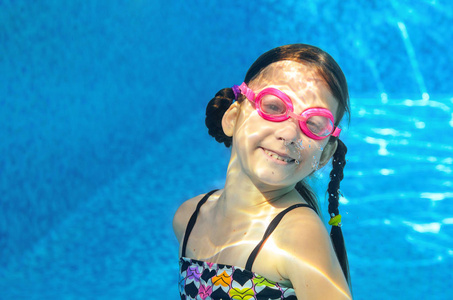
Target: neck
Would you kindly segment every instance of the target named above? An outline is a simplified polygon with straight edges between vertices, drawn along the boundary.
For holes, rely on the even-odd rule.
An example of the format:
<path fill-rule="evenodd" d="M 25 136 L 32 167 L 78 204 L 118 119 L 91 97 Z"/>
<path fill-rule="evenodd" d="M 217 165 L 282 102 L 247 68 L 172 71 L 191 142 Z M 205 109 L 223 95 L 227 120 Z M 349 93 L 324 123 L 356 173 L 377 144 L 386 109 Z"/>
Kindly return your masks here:
<path fill-rule="evenodd" d="M 227 174 L 224 190 L 219 200 L 223 214 L 227 215 L 231 213 L 237 214 L 238 212 L 250 215 L 257 215 L 277 209 L 287 207 L 290 199 L 294 199 L 294 195 L 297 200 L 300 196 L 294 188 L 294 186 L 282 187 L 265 185 L 259 182 L 255 182 L 246 174 L 242 170 L 237 160 L 232 159 L 229 164 Z"/>

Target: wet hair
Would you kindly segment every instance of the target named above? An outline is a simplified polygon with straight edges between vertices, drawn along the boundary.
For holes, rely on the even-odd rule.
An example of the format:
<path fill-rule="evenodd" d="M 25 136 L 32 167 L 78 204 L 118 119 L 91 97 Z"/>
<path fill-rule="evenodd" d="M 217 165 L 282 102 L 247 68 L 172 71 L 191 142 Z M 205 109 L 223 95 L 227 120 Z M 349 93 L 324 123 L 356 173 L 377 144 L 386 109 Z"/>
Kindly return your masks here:
<path fill-rule="evenodd" d="M 335 125 L 337 127 L 346 112 L 350 117 L 349 97 L 346 79 L 341 69 L 334 59 L 326 52 L 317 47 L 305 44 L 293 44 L 275 48 L 261 55 L 252 65 L 247 72 L 244 81 L 247 84 L 255 79 L 266 67 L 275 62 L 284 61 L 292 61 L 304 64 L 312 68 L 318 75 L 322 77 L 327 84 L 330 91 L 339 104 L 335 118 Z M 215 96 L 208 104 L 206 111 L 206 118 L 205 122 L 210 135 L 214 137 L 219 143 L 224 143 L 226 147 L 230 147 L 232 143 L 232 137 L 225 136 L 222 126 L 222 119 L 224 114 L 234 101 L 242 102 L 244 98 L 241 94 L 236 100 L 232 88 L 224 88 L 218 92 Z M 328 210 L 331 217 L 335 216 L 339 214 L 338 206 L 339 206 L 340 183 L 343 178 L 343 169 L 346 163 L 345 156 L 347 149 L 343 142 L 336 137 L 330 136 L 328 143 L 338 143 L 332 161 L 333 168 L 330 174 L 330 182 L 328 188 L 328 199 L 329 203 Z M 348 284 L 351 287 L 347 255 L 340 226 L 332 226 L 331 234 L 331 239 L 337 256 Z M 295 188 L 310 206 L 314 208 L 319 215 L 320 211 L 316 195 L 307 183 L 303 180 L 296 184 Z"/>

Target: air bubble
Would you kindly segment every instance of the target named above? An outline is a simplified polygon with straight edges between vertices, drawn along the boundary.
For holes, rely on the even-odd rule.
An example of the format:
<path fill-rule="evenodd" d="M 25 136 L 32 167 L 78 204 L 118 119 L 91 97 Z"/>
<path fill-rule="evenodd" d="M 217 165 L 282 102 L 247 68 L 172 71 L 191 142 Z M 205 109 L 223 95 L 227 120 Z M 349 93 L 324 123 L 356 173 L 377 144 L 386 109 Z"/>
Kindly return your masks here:
<path fill-rule="evenodd" d="M 294 144 L 296 148 L 296 149 L 301 150 L 302 150 L 304 149 L 301 138 L 300 140 L 299 140 L 296 142 Z"/>
<path fill-rule="evenodd" d="M 299 162 L 300 164 L 299 160 L 296 159 L 295 162 L 298 166 Z"/>
<path fill-rule="evenodd" d="M 312 169 L 317 170 L 318 170 L 319 166 L 319 161 L 316 161 L 316 158 L 314 155 L 313 159 L 315 159 L 315 161 L 313 161 L 312 165 Z"/>

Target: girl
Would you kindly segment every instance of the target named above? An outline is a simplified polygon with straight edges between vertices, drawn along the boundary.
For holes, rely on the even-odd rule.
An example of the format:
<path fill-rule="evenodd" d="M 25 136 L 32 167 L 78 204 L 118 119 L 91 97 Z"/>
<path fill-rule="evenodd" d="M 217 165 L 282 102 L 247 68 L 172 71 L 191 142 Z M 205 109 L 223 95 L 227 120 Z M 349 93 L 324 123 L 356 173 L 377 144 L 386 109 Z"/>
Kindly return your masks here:
<path fill-rule="evenodd" d="M 176 236 L 180 244 L 180 272 L 179 287 L 181 299 L 351 299 L 348 264 L 340 227 L 338 205 L 339 184 L 343 176 L 346 148 L 339 138 L 340 132 L 338 125 L 345 112 L 349 112 L 349 100 L 346 80 L 340 68 L 330 55 L 315 46 L 295 44 L 275 48 L 260 56 L 250 68 L 242 84 L 220 90 L 208 104 L 206 112 L 206 122 L 210 135 L 232 149 L 224 188 L 198 196 L 183 203 L 175 214 L 173 225 Z M 328 163 L 332 156 L 333 167 L 328 188 L 330 224 L 332 229 L 330 238 L 320 217 L 316 197 L 304 180 L 315 171 Z"/>

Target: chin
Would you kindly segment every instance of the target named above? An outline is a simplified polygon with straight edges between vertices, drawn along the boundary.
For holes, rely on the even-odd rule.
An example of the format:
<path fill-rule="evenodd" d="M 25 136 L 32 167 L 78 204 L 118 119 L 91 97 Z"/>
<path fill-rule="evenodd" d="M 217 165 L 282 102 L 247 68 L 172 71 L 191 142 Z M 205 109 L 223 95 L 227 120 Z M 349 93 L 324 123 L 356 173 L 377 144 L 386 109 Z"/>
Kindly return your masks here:
<path fill-rule="evenodd" d="M 294 180 L 288 180 L 291 178 L 288 178 L 288 174 L 279 174 L 275 170 L 273 174 L 272 172 L 274 171 L 270 171 L 265 173 L 257 174 L 256 182 L 256 186 L 259 187 L 272 187 L 272 189 L 285 188 L 289 186 L 294 185 L 297 183 L 292 181 Z"/>

